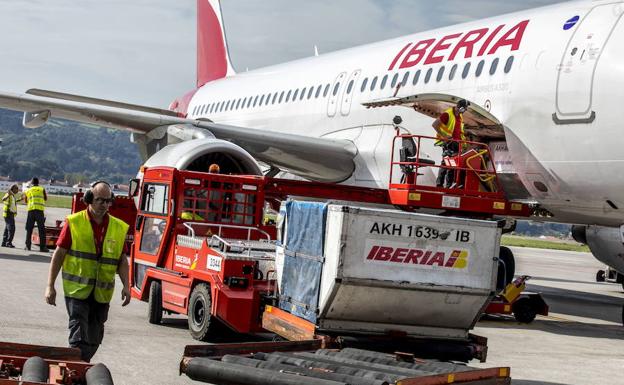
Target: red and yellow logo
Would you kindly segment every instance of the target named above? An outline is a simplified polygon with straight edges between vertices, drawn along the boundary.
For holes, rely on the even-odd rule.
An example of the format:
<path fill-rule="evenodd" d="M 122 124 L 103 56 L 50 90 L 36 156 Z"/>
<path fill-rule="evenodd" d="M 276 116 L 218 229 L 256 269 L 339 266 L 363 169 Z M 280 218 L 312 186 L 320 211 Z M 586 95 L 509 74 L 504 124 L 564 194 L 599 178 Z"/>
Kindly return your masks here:
<path fill-rule="evenodd" d="M 406 248 L 386 246 L 375 245 L 371 247 L 366 259 L 391 263 L 436 266 L 447 268 L 464 269 L 468 266 L 468 258 L 469 254 L 467 250 L 459 250 L 455 249 L 450 252 L 429 250 L 414 248 Z"/>

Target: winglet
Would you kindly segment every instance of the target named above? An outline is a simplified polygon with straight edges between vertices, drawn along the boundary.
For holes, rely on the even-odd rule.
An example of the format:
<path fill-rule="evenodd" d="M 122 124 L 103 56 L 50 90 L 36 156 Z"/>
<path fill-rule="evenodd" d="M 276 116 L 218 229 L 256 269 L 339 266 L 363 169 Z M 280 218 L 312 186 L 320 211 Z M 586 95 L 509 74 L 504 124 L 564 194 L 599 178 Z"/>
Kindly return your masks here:
<path fill-rule="evenodd" d="M 219 0 L 197 0 L 197 88 L 211 81 L 235 74 L 229 58 L 220 4 Z"/>

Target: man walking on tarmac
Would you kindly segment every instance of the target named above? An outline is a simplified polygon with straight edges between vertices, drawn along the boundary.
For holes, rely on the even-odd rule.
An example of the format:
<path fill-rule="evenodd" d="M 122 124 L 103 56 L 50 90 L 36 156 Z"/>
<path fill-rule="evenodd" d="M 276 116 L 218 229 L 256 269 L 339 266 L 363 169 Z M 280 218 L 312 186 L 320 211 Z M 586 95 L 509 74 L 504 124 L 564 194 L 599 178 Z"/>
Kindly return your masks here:
<path fill-rule="evenodd" d="M 46 246 L 45 225 L 45 218 L 44 213 L 45 203 L 47 200 L 47 195 L 45 189 L 39 185 L 39 181 L 37 177 L 33 177 L 31 182 L 32 186 L 25 192 L 25 197 L 28 211 L 26 223 L 26 229 L 25 250 L 31 250 L 31 238 L 33 229 L 36 221 L 40 242 L 39 241 L 40 251 L 45 252 L 49 251 Z"/>
<path fill-rule="evenodd" d="M 443 158 L 436 182 L 437 187 L 444 187 L 449 188 L 462 186 L 452 186 L 455 178 L 455 170 L 444 167 L 444 157 L 450 157 L 455 156 L 460 152 L 459 141 L 466 141 L 464 130 L 463 115 L 470 103 L 464 99 L 460 99 L 455 106 L 447 109 L 431 124 L 437 133 L 436 138 L 438 139 L 435 145 L 443 147 Z"/>
<path fill-rule="evenodd" d="M 16 195 L 19 190 L 18 186 L 15 184 L 13 184 L 7 193 L 2 197 L 3 205 L 3 215 L 5 222 L 5 229 L 3 234 L 2 245 L 4 247 L 14 248 L 15 247 L 12 243 L 15 232 L 15 217 L 17 213 L 17 208 Z"/>
<path fill-rule="evenodd" d="M 80 349 L 83 360 L 89 363 L 101 343 L 104 335 L 104 324 L 107 320 L 110 302 L 114 293 L 115 273 L 119 274 L 123 287 L 121 292 L 122 306 L 126 306 L 131 300 L 128 278 L 128 262 L 123 250 L 128 225 L 123 221 L 108 214 L 108 210 L 114 199 L 110 185 L 102 180 L 92 184 L 91 189 L 85 192 L 83 200 L 88 205 L 87 209 L 68 216 L 62 230 L 50 264 L 47 287 L 45 293 L 45 301 L 51 305 L 56 305 L 55 281 L 62 266 L 62 280 L 66 306 L 69 317 L 69 345 Z"/>

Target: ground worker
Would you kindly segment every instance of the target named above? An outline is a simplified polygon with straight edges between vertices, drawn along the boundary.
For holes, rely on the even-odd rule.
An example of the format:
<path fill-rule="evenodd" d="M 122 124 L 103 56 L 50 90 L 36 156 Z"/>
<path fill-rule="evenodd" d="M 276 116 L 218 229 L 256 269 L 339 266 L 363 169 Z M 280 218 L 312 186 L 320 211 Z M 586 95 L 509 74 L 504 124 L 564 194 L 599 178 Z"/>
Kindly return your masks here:
<path fill-rule="evenodd" d="M 44 213 L 45 203 L 47 200 L 47 195 L 45 189 L 39 185 L 39 181 L 37 177 L 33 177 L 31 181 L 31 186 L 25 193 L 25 199 L 28 211 L 26 223 L 26 229 L 25 250 L 31 250 L 31 238 L 33 229 L 36 222 L 40 241 L 39 243 L 40 251 L 45 252 L 49 251 L 46 246 L 45 223 L 45 217 Z"/>
<path fill-rule="evenodd" d="M 466 141 L 464 129 L 463 115 L 470 103 L 464 99 L 460 99 L 455 106 L 447 109 L 433 122 L 432 126 L 437 133 L 436 138 L 438 139 L 435 145 L 443 148 L 443 157 L 436 182 L 437 187 L 444 187 L 448 188 L 455 187 L 459 188 L 463 186 L 453 186 L 455 175 L 455 170 L 445 167 L 444 161 L 444 157 L 452 157 L 458 154 L 460 147 L 459 141 Z"/>
<path fill-rule="evenodd" d="M 101 343 L 104 335 L 104 324 L 108 316 L 110 302 L 114 293 L 115 273 L 119 274 L 123 287 L 121 292 L 122 306 L 126 306 L 131 300 L 128 277 L 128 261 L 123 251 L 128 225 L 123 221 L 108 214 L 108 210 L 114 199 L 110 186 L 106 181 L 94 182 L 90 190 L 86 191 L 83 200 L 88 205 L 87 209 L 68 216 L 60 235 L 50 264 L 47 287 L 45 293 L 45 301 L 51 305 L 56 305 L 55 281 L 62 266 L 62 280 L 66 306 L 69 317 L 69 346 L 80 349 L 83 360 L 89 363 Z"/>
<path fill-rule="evenodd" d="M 2 245 L 4 247 L 14 248 L 15 247 L 12 242 L 14 237 L 15 231 L 15 217 L 17 213 L 17 203 L 16 194 L 18 193 L 19 189 L 17 185 L 13 184 L 8 191 L 2 198 L 3 204 L 3 215 L 5 222 L 5 229 L 3 234 Z"/>

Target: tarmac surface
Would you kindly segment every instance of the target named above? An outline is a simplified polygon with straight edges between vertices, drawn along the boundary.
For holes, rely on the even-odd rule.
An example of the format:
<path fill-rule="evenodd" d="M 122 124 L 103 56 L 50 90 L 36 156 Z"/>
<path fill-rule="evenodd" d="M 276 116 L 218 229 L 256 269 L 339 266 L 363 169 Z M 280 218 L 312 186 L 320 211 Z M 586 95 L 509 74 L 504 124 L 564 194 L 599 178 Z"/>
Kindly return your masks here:
<path fill-rule="evenodd" d="M 520 324 L 511 317 L 495 317 L 480 321 L 472 334 L 488 337 L 488 361 L 484 363 L 470 362 L 470 366 L 481 367 L 510 366 L 513 385 L 590 385 L 597 384 L 624 385 L 624 327 L 622 323 L 623 289 L 620 284 L 594 282 L 596 271 L 603 266 L 587 253 L 568 252 L 523 248 L 513 248 L 516 258 L 516 274 L 526 274 L 534 277 L 529 283 L 529 290 L 542 292 L 551 309 L 548 317 L 539 316 L 532 324 Z M 104 341 L 94 358 L 94 362 L 104 362 L 111 371 L 116 385 L 148 385 L 199 384 L 178 373 L 178 367 L 185 344 L 199 344 L 189 336 L 185 317 L 164 317 L 164 325 L 151 325 L 146 321 L 147 304 L 133 299 L 127 307 L 122 308 L 118 289 L 112 303 Z M 56 308 L 45 304 L 43 297 L 51 253 L 23 250 L 25 213 L 22 208 L 17 218 L 16 249 L 0 248 L 0 341 L 57 346 L 67 346 L 67 317 L 63 299 L 60 277 L 56 283 L 58 295 Z M 67 215 L 69 210 L 51 208 L 46 210 L 48 225 Z"/>

